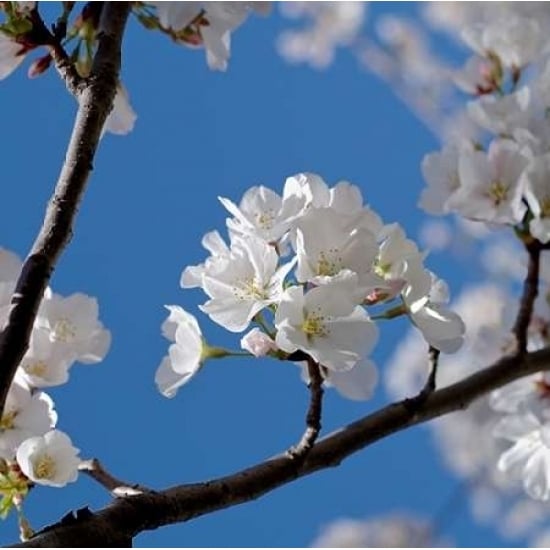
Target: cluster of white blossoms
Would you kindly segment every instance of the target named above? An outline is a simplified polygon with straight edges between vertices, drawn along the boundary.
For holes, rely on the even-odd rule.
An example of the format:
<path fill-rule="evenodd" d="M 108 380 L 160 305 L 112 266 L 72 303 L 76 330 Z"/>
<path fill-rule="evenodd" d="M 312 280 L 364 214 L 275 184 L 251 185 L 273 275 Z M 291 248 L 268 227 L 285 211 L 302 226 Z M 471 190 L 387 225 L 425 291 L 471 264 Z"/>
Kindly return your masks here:
<path fill-rule="evenodd" d="M 210 255 L 203 263 L 185 268 L 181 277 L 182 288 L 201 287 L 209 299 L 199 308 L 214 321 L 231 332 L 249 331 L 241 340 L 241 346 L 253 356 L 266 356 L 303 362 L 309 357 L 321 366 L 326 383 L 353 400 L 370 397 L 376 378 L 374 366 L 369 356 L 378 339 L 378 329 L 374 321 L 406 315 L 420 331 L 429 345 L 444 352 L 454 353 L 463 341 L 464 325 L 460 317 L 445 306 L 448 299 L 446 285 L 424 266 L 424 255 L 397 224 L 385 225 L 377 214 L 364 203 L 359 188 L 343 180 L 331 188 L 317 175 L 303 173 L 287 178 L 281 196 L 265 186 L 251 187 L 237 204 L 226 198 L 219 199 L 231 215 L 227 220 L 229 245 L 216 230 L 206 234 L 202 242 Z M 195 374 L 207 357 L 224 356 L 225 351 L 205 345 L 196 318 L 176 306 L 169 306 L 170 314 L 163 326 L 163 334 L 173 342 L 156 375 L 156 382 L 161 392 L 169 397 Z"/>
<path fill-rule="evenodd" d="M 67 435 L 56 429 L 57 417 L 53 401 L 44 389 L 68 382 L 70 369 L 75 362 L 91 364 L 101 361 L 105 356 L 110 346 L 111 336 L 98 319 L 98 306 L 96 300 L 79 293 L 64 298 L 48 289 L 41 304 L 31 335 L 29 348 L 20 364 L 8 393 L 3 413 L 0 420 L 0 494 L 3 498 L 3 510 L 6 514 L 12 499 L 23 497 L 32 483 L 59 487 L 76 480 L 79 461 L 78 452 Z M 21 268 L 21 261 L 12 253 L 0 248 L 0 326 L 5 325 L 11 308 L 10 302 Z"/>
<path fill-rule="evenodd" d="M 466 92 L 475 96 L 467 105 L 468 116 L 484 132 L 481 140 L 450 143 L 440 152 L 426 156 L 421 167 L 428 185 L 422 194 L 420 205 L 431 214 L 455 213 L 467 218 L 489 223 L 514 226 L 524 240 L 534 239 L 545 246 L 550 240 L 550 92 L 550 40 L 548 34 L 548 17 L 540 19 L 524 13 L 506 13 L 506 15 L 466 26 L 462 33 L 463 40 L 474 52 L 456 78 L 457 84 Z M 545 501 L 550 498 L 550 409 L 548 382 L 542 374 L 514 383 L 493 393 L 491 405 L 494 410 L 505 414 L 492 429 L 493 435 L 512 444 L 500 457 L 496 466 L 510 479 L 520 480 L 529 497 Z M 547 346 L 550 315 L 548 286 L 543 273 L 539 294 L 530 328 L 529 351 Z"/>
<path fill-rule="evenodd" d="M 467 325 L 465 344 L 458 355 L 440 360 L 437 385 L 445 386 L 495 362 L 500 357 L 515 350 L 511 330 L 517 310 L 519 283 L 525 277 L 526 256 L 521 241 L 546 248 L 550 239 L 550 120 L 547 115 L 550 104 L 550 11 L 546 5 L 533 3 L 512 3 L 504 5 L 436 3 L 430 6 L 429 14 L 439 24 L 453 29 L 473 52 L 461 70 L 452 72 L 456 85 L 470 97 L 465 110 L 469 123 L 475 130 L 446 143 L 441 151 L 427 155 L 421 166 L 427 184 L 419 203 L 431 215 L 455 214 L 490 229 L 469 234 L 485 241 L 482 261 L 494 282 L 465 290 L 455 306 Z M 473 511 L 478 521 L 493 522 L 505 537 L 532 535 L 536 539 L 547 524 L 547 502 L 550 497 L 550 381 L 547 375 L 540 374 L 513 383 L 474 403 L 465 411 L 442 418 L 430 425 L 448 465 L 457 475 L 468 480 Z M 418 338 L 412 334 L 400 344 L 387 369 L 390 391 L 396 396 L 410 395 L 420 387 L 429 367 Z M 533 351 L 550 345 L 550 277 L 548 252 L 542 250 L 539 291 L 528 333 L 528 350 Z M 513 227 L 520 240 L 509 230 L 507 238 L 494 230 L 503 225 Z M 455 7 L 463 17 L 455 17 Z"/>

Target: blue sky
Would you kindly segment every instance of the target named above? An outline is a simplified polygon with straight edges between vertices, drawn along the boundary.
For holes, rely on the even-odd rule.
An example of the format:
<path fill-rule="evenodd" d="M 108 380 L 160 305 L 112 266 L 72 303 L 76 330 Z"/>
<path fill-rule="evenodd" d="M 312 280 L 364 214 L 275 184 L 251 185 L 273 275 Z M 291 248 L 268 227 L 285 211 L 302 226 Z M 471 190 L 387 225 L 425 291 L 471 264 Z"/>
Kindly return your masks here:
<path fill-rule="evenodd" d="M 275 13 L 267 19 L 253 18 L 235 33 L 228 73 L 208 71 L 203 52 L 177 47 L 161 36 L 144 31 L 134 20 L 127 31 L 122 74 L 139 117 L 134 132 L 127 137 L 104 137 L 71 243 L 52 278 L 52 289 L 64 295 L 79 291 L 98 297 L 102 321 L 113 332 L 113 345 L 105 361 L 97 366 L 74 366 L 69 384 L 51 391 L 60 416 L 59 425 L 87 457 L 97 456 L 118 477 L 156 488 L 225 475 L 284 450 L 300 436 L 308 394 L 292 364 L 235 359 L 211 363 L 171 401 L 156 391 L 152 377 L 168 346 L 159 333 L 165 304 L 179 304 L 197 314 L 209 342 L 236 347 L 239 339 L 223 331 L 195 309 L 204 299 L 199 291 L 182 291 L 178 286 L 182 268 L 205 258 L 199 240 L 209 229 L 223 230 L 226 214 L 216 198 L 219 194 L 237 201 L 248 187 L 261 183 L 280 191 L 286 177 L 301 171 L 317 172 L 332 184 L 345 178 L 361 186 L 365 199 L 388 221 L 398 221 L 414 237 L 423 218 L 415 203 L 423 184 L 419 167 L 423 155 L 437 147 L 436 141 L 380 81 L 359 69 L 354 59 L 344 51 L 326 72 L 287 65 L 275 52 L 275 38 L 286 23 Z M 345 462 L 341 467 L 300 480 L 254 502 L 137 537 L 135 546 L 308 546 L 324 523 L 339 516 L 366 517 L 402 510 L 432 517 L 444 505 L 459 483 L 446 473 L 431 444 L 427 430 L 419 427 L 381 442 Z M 2 200 L 0 204 L 0 245 L 24 256 L 32 244 L 62 161 L 76 106 L 54 73 L 30 82 L 22 69 L 0 84 L 3 129 Z M 100 507 L 108 502 L 107 494 L 84 476 L 77 483 L 62 490 L 38 489 L 29 497 L 25 507 L 32 524 L 38 528 L 81 506 Z M 503 541 L 473 522 L 463 501 L 442 531 L 460 546 L 500 545 Z M 353 404 L 328 391 L 323 426 L 329 431 L 388 402 L 381 387 L 372 401 Z M 447 259 L 436 256 L 430 266 L 447 279 L 455 293 L 467 275 Z M 385 329 L 374 357 L 380 365 L 395 346 L 401 332 Z M 4 544 L 17 538 L 12 520 L 0 527 Z M 414 7 L 395 3 L 390 9 L 412 11 Z"/>

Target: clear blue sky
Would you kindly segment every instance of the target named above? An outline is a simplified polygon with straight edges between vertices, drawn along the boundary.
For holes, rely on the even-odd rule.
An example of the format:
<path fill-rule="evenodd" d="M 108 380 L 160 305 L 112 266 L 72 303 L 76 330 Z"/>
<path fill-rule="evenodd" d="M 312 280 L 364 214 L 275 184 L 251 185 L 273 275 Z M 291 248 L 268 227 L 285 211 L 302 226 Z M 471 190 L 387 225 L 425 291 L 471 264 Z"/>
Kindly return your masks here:
<path fill-rule="evenodd" d="M 422 183 L 419 167 L 423 155 L 437 147 L 436 141 L 379 80 L 359 70 L 352 56 L 343 52 L 325 73 L 288 65 L 275 53 L 275 37 L 285 24 L 275 12 L 269 19 L 253 18 L 235 33 L 229 70 L 226 74 L 208 71 L 203 52 L 181 48 L 131 22 L 125 43 L 123 77 L 139 117 L 133 134 L 103 139 L 71 245 L 62 258 L 51 282 L 54 290 L 65 295 L 79 291 L 98 297 L 102 321 L 113 332 L 113 346 L 105 361 L 97 366 L 74 366 L 69 384 L 52 391 L 60 417 L 59 428 L 69 433 L 84 456 L 100 458 L 111 471 L 122 478 L 156 488 L 225 475 L 284 450 L 300 436 L 308 394 L 292 364 L 235 359 L 211 363 L 171 401 L 156 391 L 152 377 L 168 345 L 159 332 L 166 313 L 162 304 L 179 304 L 196 314 L 210 342 L 236 347 L 239 339 L 226 333 L 193 308 L 204 300 L 200 291 L 182 291 L 178 285 L 182 267 L 203 260 L 200 238 L 208 229 L 224 229 L 225 212 L 215 197 L 220 194 L 237 200 L 249 186 L 262 183 L 280 191 L 286 176 L 303 171 L 318 172 L 331 184 L 345 178 L 361 186 L 366 200 L 388 221 L 399 221 L 414 237 L 423 217 L 415 206 Z M 424 428 L 417 428 L 386 440 L 349 459 L 341 467 L 295 482 L 257 501 L 137 537 L 136 546 L 300 546 L 310 544 L 324 522 L 340 516 L 367 517 L 404 509 L 433 517 L 453 492 L 458 482 L 446 473 Z M 24 256 L 33 241 L 63 158 L 76 105 L 54 73 L 30 82 L 22 69 L 0 85 L 2 112 L 2 197 L 0 204 L 0 244 Z M 85 477 L 63 490 L 40 488 L 29 497 L 25 507 L 33 526 L 40 527 L 81 506 L 100 507 L 109 501 L 104 491 Z M 443 531 L 460 546 L 500 545 L 502 541 L 472 521 L 464 501 Z M 387 402 L 381 387 L 373 401 L 353 404 L 328 391 L 323 422 L 327 432 Z M 447 277 L 455 294 L 465 274 L 439 257 L 429 266 Z M 386 330 L 374 356 L 380 366 L 399 338 L 399 332 Z M 4 544 L 17 538 L 14 522 L 0 526 Z M 390 9 L 413 11 L 410 6 L 395 4 Z"/>

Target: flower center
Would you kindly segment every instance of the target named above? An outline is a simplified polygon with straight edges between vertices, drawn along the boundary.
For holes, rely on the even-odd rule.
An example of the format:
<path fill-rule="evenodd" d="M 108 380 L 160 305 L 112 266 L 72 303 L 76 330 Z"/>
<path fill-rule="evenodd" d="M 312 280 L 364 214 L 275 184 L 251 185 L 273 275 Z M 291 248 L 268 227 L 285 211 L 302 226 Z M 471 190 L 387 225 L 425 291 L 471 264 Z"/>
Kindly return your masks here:
<path fill-rule="evenodd" d="M 236 298 L 240 300 L 264 300 L 268 299 L 268 294 L 263 286 L 253 277 L 249 277 L 238 282 L 233 291 Z"/>
<path fill-rule="evenodd" d="M 341 271 L 342 259 L 339 255 L 337 257 L 338 249 L 332 248 L 327 251 L 322 251 L 319 253 L 317 265 L 317 275 L 324 276 L 333 276 L 337 274 Z"/>
<path fill-rule="evenodd" d="M 495 206 L 499 206 L 502 202 L 506 201 L 508 194 L 508 186 L 501 182 L 497 180 L 492 183 L 489 190 L 487 194 L 489 198 L 493 200 Z"/>
<path fill-rule="evenodd" d="M 308 339 L 315 337 L 323 337 L 328 336 L 330 332 L 326 326 L 325 321 L 325 317 L 319 313 L 313 312 L 309 312 L 303 322 L 301 328 L 306 335 Z"/>
<path fill-rule="evenodd" d="M 17 410 L 10 410 L 12 411 L 5 412 L 0 419 L 0 430 L 9 430 L 14 428 L 14 421 L 17 416 L 18 412 Z"/>
<path fill-rule="evenodd" d="M 550 196 L 546 196 L 541 200 L 540 204 L 541 208 L 541 217 L 550 217 Z"/>
<path fill-rule="evenodd" d="M 55 462 L 53 458 L 49 454 L 45 453 L 39 457 L 37 461 L 34 466 L 34 473 L 37 479 L 50 479 L 55 475 L 56 471 Z"/>
<path fill-rule="evenodd" d="M 41 377 L 47 372 L 47 363 L 42 360 L 38 360 L 33 362 L 24 364 L 23 369 L 30 375 Z"/>
<path fill-rule="evenodd" d="M 70 343 L 75 339 L 76 335 L 76 329 L 75 325 L 65 318 L 62 318 L 57 321 L 53 328 L 52 335 L 54 340 L 59 341 L 65 343 Z"/>
<path fill-rule="evenodd" d="M 272 208 L 267 210 L 256 214 L 256 222 L 259 228 L 266 230 L 272 229 L 275 218 L 275 213 Z"/>

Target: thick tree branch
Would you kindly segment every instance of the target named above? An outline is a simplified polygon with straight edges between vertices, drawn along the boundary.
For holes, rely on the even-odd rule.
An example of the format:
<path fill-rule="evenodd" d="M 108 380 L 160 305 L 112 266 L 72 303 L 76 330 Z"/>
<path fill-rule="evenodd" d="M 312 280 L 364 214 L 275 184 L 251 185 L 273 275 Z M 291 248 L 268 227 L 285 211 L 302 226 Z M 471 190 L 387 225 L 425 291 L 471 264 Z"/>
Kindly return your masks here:
<path fill-rule="evenodd" d="M 526 277 L 524 281 L 522 296 L 520 302 L 517 317 L 513 328 L 513 332 L 516 338 L 517 350 L 517 354 L 523 354 L 527 352 L 528 329 L 531 319 L 536 298 L 538 293 L 541 247 L 539 241 L 533 241 L 526 244 L 525 247 L 528 254 L 528 265 Z"/>
<path fill-rule="evenodd" d="M 466 408 L 471 402 L 487 393 L 519 378 L 541 371 L 550 371 L 550 347 L 521 357 L 515 356 L 507 357 L 453 385 L 432 392 L 415 407 L 411 407 L 409 399 L 392 404 L 349 425 L 317 442 L 312 448 L 304 461 L 297 461 L 283 454 L 229 476 L 202 483 L 177 486 L 157 493 L 149 493 L 115 500 L 112 504 L 96 513 L 51 526 L 19 547 L 40 547 L 61 546 L 88 547 L 92 546 L 105 547 L 131 538 L 145 530 L 155 529 L 164 525 L 187 521 L 193 518 L 235 505 L 253 500 L 280 486 L 319 470 L 339 465 L 348 456 L 390 435 L 448 413 Z"/>
<path fill-rule="evenodd" d="M 7 323 L 0 334 L 0 417 L 2 412 L 6 397 L 17 368 L 26 351 L 34 322 L 43 294 L 60 255 L 71 238 L 73 224 L 90 172 L 104 123 L 112 107 L 118 80 L 122 36 L 130 8 L 130 2 L 107 2 L 104 7 L 99 27 L 98 46 L 90 76 L 78 97 L 79 105 L 65 160 L 53 195 L 48 206 L 41 229 L 31 250 L 25 261 L 12 298 L 10 311 Z"/>

